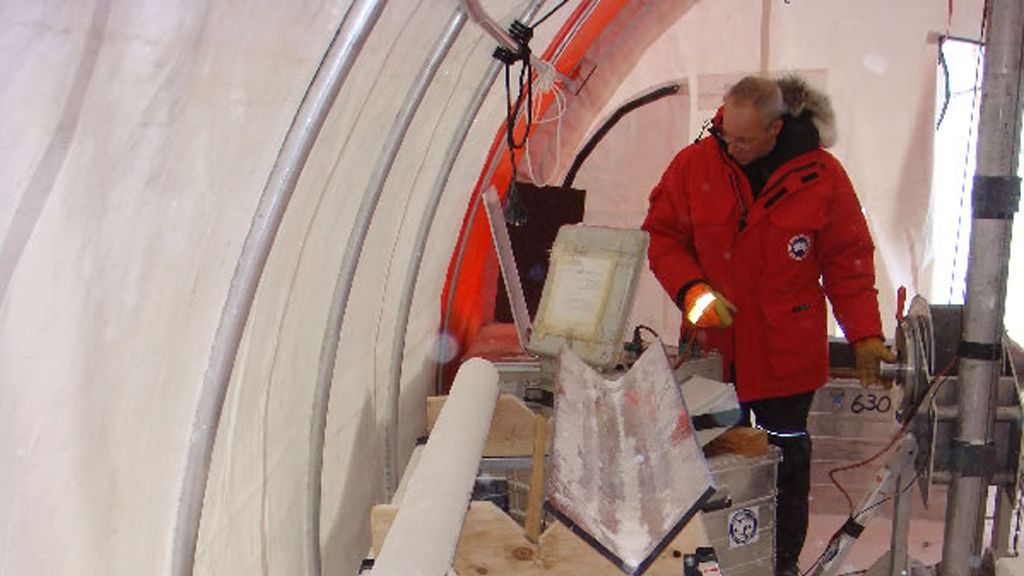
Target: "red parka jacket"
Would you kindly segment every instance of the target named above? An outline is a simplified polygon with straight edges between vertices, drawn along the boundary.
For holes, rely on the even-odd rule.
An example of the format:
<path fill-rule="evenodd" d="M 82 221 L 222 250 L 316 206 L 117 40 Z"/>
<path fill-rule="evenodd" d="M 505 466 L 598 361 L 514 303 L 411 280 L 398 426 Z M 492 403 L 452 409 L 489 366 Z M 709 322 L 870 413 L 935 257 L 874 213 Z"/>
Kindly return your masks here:
<path fill-rule="evenodd" d="M 650 234 L 649 264 L 656 277 L 673 299 L 685 285 L 702 279 L 737 306 L 732 328 L 700 330 L 698 338 L 705 350 L 716 349 L 723 355 L 727 375 L 733 365 L 738 398 L 747 401 L 804 393 L 821 387 L 828 379 L 827 315 L 825 296 L 831 301 L 836 318 L 850 342 L 882 334 L 873 264 L 874 247 L 858 200 L 843 167 L 832 155 L 820 148 L 794 157 L 773 172 L 755 202 L 743 171 L 710 136 L 678 152 L 651 194 L 649 210 L 642 228 Z M 683 320 L 683 330 L 698 330 Z"/>

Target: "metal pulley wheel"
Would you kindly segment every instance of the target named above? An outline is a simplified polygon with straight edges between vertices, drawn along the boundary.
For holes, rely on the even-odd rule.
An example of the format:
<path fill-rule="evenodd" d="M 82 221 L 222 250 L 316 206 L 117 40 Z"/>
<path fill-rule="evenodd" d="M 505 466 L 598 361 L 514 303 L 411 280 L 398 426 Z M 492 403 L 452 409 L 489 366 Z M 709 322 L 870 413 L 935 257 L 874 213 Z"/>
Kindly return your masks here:
<path fill-rule="evenodd" d="M 896 417 L 898 421 L 908 427 L 915 438 L 918 447 L 915 462 L 920 492 L 926 507 L 930 496 L 933 447 L 933 424 L 930 403 L 927 397 L 931 380 L 932 352 L 934 348 L 934 334 L 930 307 L 924 298 L 915 295 L 908 310 L 897 329 L 896 342 L 898 360 L 896 376 L 896 382 L 902 389 L 902 397 Z"/>
<path fill-rule="evenodd" d="M 897 416 L 897 420 L 903 423 L 906 417 L 914 412 L 924 398 L 930 382 L 932 369 L 931 357 L 934 346 L 934 335 L 932 326 L 931 309 L 927 302 L 920 296 L 914 296 L 909 309 L 903 318 L 897 330 L 895 341 L 898 360 L 895 369 L 895 383 L 902 388 L 902 398 Z"/>
<path fill-rule="evenodd" d="M 935 375 L 951 368 L 951 361 L 956 357 L 956 348 L 961 336 L 962 307 L 953 305 L 930 305 L 923 297 L 915 296 L 897 330 L 896 343 L 898 362 L 896 367 L 895 380 L 903 392 L 897 417 L 914 435 L 919 448 L 915 464 L 917 468 L 920 492 L 927 506 L 935 463 L 935 433 L 937 424 L 934 403 L 934 392 L 930 390 Z"/>

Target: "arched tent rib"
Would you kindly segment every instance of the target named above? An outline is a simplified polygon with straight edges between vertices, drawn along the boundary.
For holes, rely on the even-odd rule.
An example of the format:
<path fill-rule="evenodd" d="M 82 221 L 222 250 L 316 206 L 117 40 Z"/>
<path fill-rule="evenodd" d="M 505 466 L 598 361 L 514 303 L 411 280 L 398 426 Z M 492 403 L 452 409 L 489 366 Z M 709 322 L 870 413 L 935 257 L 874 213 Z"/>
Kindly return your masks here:
<path fill-rule="evenodd" d="M 386 435 L 390 450 L 387 466 L 392 469 L 392 477 L 385 473 L 386 489 L 391 496 L 397 487 L 397 472 L 401 467 L 398 462 L 398 449 L 392 444 L 398 442 L 399 401 L 409 317 L 424 249 L 433 224 L 436 212 L 456 158 L 461 150 L 471 126 L 492 87 L 500 69 L 500 64 L 496 60 L 491 66 L 469 104 L 466 113 L 459 122 L 452 142 L 439 166 L 438 176 L 430 192 L 425 211 L 417 229 L 412 256 L 409 260 L 398 308 L 398 314 L 393 335 L 388 393 L 389 415 Z M 522 19 L 530 22 L 543 0 L 535 0 L 528 8 Z"/>
<path fill-rule="evenodd" d="M 386 181 L 403 139 L 433 77 L 461 30 L 466 18 L 462 11 L 456 10 L 448 26 L 444 31 L 415 81 L 389 134 L 361 201 L 354 228 L 350 236 L 338 274 L 322 346 L 310 425 L 310 447 L 307 477 L 307 502 L 306 517 L 307 562 L 311 575 L 317 576 L 321 573 L 320 550 L 320 528 L 323 455 L 329 403 L 342 328 L 357 267 L 362 256 L 368 231 Z M 391 431 L 393 426 L 386 426 L 384 476 L 389 500 L 398 482 L 394 478 L 394 464 L 397 460 L 397 439 Z"/>
<path fill-rule="evenodd" d="M 192 430 L 180 496 L 171 557 L 171 572 L 176 576 L 190 576 L 193 572 L 200 523 L 213 451 L 221 414 L 243 334 L 270 251 L 303 168 L 338 93 L 384 5 L 382 0 L 357 1 L 346 15 L 293 121 L 266 185 L 237 264 L 212 347 Z"/>

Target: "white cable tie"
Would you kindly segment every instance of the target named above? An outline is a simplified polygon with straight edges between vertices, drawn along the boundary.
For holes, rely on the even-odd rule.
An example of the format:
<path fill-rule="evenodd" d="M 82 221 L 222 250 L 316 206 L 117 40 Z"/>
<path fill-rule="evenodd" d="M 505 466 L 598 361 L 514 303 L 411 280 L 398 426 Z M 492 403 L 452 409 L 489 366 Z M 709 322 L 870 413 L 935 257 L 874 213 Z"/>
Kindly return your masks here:
<path fill-rule="evenodd" d="M 545 61 L 539 61 L 534 64 L 536 76 L 535 75 L 537 88 L 543 93 L 549 92 L 552 88 L 555 82 L 557 75 L 557 71 L 552 63 Z"/>

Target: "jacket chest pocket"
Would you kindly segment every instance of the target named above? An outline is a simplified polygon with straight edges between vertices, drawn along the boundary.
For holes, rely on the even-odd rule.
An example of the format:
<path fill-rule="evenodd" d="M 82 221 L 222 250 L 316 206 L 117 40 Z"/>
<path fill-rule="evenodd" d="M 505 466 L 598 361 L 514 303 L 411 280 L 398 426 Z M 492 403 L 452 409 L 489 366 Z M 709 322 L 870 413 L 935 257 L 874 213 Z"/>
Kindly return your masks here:
<path fill-rule="evenodd" d="M 774 267 L 780 273 L 789 272 L 797 277 L 810 276 L 816 282 L 820 272 L 817 262 L 817 243 L 820 232 L 827 221 L 828 215 L 824 200 L 813 190 L 804 190 L 794 197 L 780 202 L 768 212 L 762 247 L 766 263 Z"/>
<path fill-rule="evenodd" d="M 709 275 L 716 275 L 720 266 L 732 260 L 733 256 L 733 247 L 737 232 L 738 220 L 735 212 L 736 208 L 733 202 L 709 202 L 694 206 L 691 213 L 692 217 L 693 236 L 698 258 Z"/>

